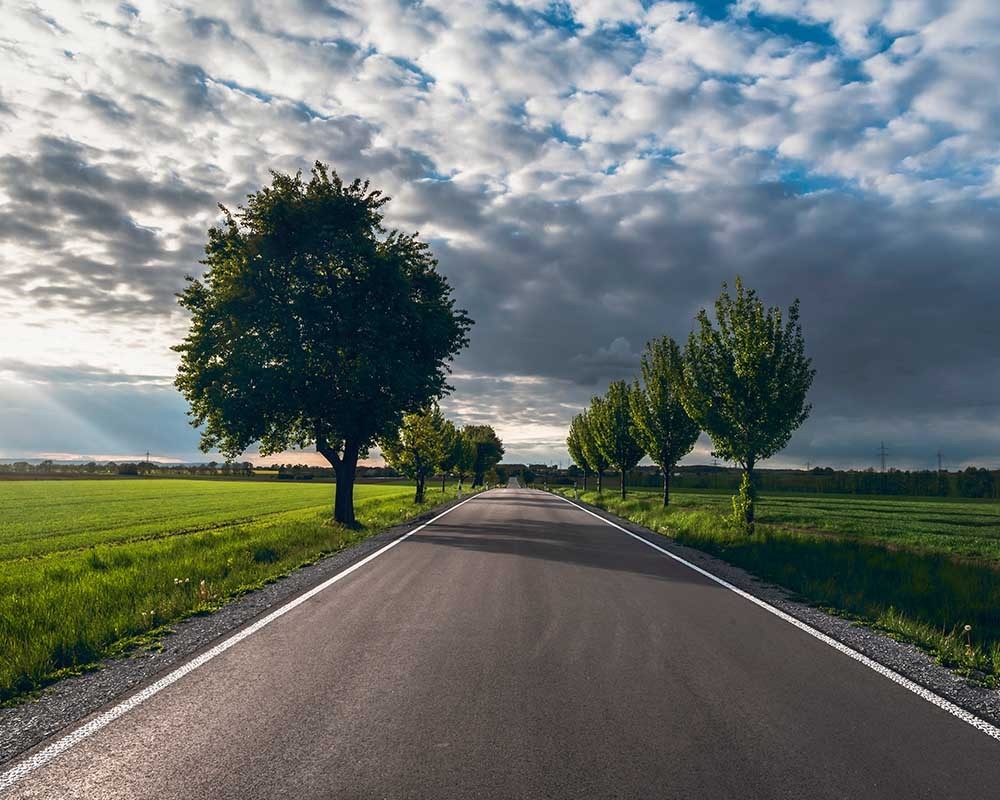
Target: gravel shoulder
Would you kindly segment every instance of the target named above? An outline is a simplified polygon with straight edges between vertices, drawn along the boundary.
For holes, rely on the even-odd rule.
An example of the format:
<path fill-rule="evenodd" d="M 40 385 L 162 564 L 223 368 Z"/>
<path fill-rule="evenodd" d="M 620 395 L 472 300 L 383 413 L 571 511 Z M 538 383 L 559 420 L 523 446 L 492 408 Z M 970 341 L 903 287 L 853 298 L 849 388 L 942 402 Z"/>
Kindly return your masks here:
<path fill-rule="evenodd" d="M 835 639 L 994 725 L 1000 727 L 1000 690 L 985 688 L 936 663 L 928 654 L 913 645 L 896 641 L 885 634 L 852 620 L 834 615 L 795 599 L 788 590 L 757 578 L 741 568 L 698 550 L 675 542 L 670 538 L 579 500 L 572 502 L 679 556 Z"/>
<path fill-rule="evenodd" d="M 298 595 L 303 593 L 460 502 L 456 500 L 437 507 L 405 523 L 386 530 L 310 565 L 305 566 L 263 587 L 236 598 L 215 612 L 186 619 L 171 626 L 171 631 L 150 648 L 139 648 L 124 656 L 102 660 L 93 670 L 60 681 L 47 688 L 37 697 L 16 706 L 0 709 L 0 770 L 49 737 L 73 727 L 87 717 L 113 705 L 228 636 Z"/>

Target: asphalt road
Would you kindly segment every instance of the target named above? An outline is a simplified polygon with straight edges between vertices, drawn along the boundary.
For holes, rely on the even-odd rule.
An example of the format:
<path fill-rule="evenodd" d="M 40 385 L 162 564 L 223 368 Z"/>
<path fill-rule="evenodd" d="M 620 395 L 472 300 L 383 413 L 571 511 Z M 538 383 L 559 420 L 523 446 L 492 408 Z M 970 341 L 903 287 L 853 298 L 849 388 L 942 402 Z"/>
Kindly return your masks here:
<path fill-rule="evenodd" d="M 186 676 L 15 785 L 8 796 L 22 798 L 295 798 L 748 798 L 977 798 L 1000 796 L 1000 743 L 746 600 L 551 495 L 508 488 L 487 493 L 463 505 Z"/>

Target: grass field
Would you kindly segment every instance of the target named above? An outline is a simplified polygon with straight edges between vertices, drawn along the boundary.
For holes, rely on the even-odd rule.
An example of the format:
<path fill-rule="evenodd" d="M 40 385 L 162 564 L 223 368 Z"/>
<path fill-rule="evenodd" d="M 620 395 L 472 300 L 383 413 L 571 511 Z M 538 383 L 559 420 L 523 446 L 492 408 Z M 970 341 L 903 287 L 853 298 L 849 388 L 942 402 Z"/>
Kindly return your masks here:
<path fill-rule="evenodd" d="M 412 486 L 358 484 L 354 490 L 359 527 L 351 530 L 329 524 L 334 486 L 254 482 L 150 479 L 113 481 L 20 481 L 0 484 L 0 700 L 4 703 L 143 640 L 183 617 L 216 608 L 220 603 L 453 497 L 452 487 L 444 497 L 439 487 L 428 487 L 426 504 L 414 506 Z"/>
<path fill-rule="evenodd" d="M 602 496 L 593 491 L 580 495 L 584 500 L 686 544 L 709 552 L 793 591 L 805 600 L 862 618 L 896 636 L 923 646 L 944 662 L 991 685 L 1000 685 L 1000 505 L 996 501 L 865 497 L 791 494 L 763 496 L 759 502 L 757 532 L 750 538 L 726 522 L 731 511 L 730 496 L 713 492 L 680 491 L 672 493 L 670 508 L 664 509 L 658 492 L 632 491 L 624 503 L 616 493 L 606 490 Z M 559 491 L 572 497 L 572 489 Z"/>

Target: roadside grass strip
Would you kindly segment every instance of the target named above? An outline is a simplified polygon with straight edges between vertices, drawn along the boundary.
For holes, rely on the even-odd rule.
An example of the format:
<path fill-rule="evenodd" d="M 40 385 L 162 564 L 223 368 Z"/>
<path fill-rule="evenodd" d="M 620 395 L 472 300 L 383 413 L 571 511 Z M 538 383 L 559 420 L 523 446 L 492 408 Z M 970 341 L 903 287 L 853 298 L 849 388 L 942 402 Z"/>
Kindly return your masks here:
<path fill-rule="evenodd" d="M 347 568 L 223 641 L 60 739 L 24 760 L 0 775 L 0 792 L 4 791 L 31 773 L 86 739 L 171 685 L 307 601 L 454 510 L 474 499 L 476 494 L 451 507 L 427 522 L 406 533 Z"/>
<path fill-rule="evenodd" d="M 555 495 L 564 502 L 614 528 L 718 584 L 856 661 L 996 740 L 1000 742 L 1000 729 L 900 674 L 801 621 L 789 614 L 741 589 L 725 580 L 615 523 L 561 495 Z"/>

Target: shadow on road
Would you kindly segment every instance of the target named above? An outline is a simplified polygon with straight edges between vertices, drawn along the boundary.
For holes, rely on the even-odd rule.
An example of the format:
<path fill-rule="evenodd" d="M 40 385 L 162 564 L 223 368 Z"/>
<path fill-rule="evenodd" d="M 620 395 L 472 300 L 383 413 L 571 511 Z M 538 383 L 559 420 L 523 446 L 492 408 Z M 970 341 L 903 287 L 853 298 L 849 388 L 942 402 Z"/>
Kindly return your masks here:
<path fill-rule="evenodd" d="M 476 551 L 544 560 L 599 569 L 640 574 L 657 580 L 690 582 L 718 588 L 715 584 L 683 566 L 612 529 L 584 523 L 573 524 L 514 517 L 503 521 L 491 522 L 478 522 L 473 526 L 438 522 L 407 540 L 414 544 L 444 546 Z"/>

